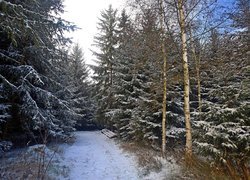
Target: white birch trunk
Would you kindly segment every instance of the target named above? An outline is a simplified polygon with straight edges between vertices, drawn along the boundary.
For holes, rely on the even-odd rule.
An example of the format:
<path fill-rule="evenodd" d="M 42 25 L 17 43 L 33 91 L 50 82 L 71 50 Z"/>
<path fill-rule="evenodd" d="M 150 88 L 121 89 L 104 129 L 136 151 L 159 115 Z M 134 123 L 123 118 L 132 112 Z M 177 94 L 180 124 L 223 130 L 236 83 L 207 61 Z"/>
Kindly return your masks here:
<path fill-rule="evenodd" d="M 160 21 L 162 37 L 162 41 L 161 45 L 162 47 L 163 65 L 163 93 L 162 110 L 162 154 L 164 158 L 166 151 L 166 106 L 167 88 L 167 55 L 165 45 L 165 30 L 164 23 L 165 25 L 164 18 L 164 13 L 163 4 L 163 0 L 161 0 L 160 3 Z"/>
<path fill-rule="evenodd" d="M 184 1 L 182 0 L 178 0 L 178 8 L 180 27 L 181 31 L 182 49 L 183 68 L 184 74 L 184 113 L 185 117 L 186 135 L 186 155 L 190 157 L 192 156 L 192 136 L 191 131 L 190 112 L 189 92 L 190 87 L 189 82 L 189 73 L 188 64 L 187 47 L 187 43 L 186 30 L 185 32 L 186 27 L 185 23 L 184 8 L 183 10 L 184 5 Z"/>

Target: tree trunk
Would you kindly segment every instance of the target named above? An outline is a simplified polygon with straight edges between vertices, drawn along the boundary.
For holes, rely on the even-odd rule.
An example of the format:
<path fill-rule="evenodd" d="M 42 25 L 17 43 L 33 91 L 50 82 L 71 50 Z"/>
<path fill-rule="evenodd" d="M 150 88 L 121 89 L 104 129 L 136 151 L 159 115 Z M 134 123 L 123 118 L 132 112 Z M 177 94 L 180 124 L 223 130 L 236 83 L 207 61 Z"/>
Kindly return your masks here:
<path fill-rule="evenodd" d="M 201 94 L 201 88 L 200 73 L 200 60 L 201 56 L 197 54 L 194 44 L 193 36 L 192 35 L 192 31 L 190 27 L 190 36 L 191 44 L 192 52 L 195 63 L 196 73 L 197 84 L 197 88 L 198 104 L 199 117 L 200 119 L 202 107 Z"/>
<path fill-rule="evenodd" d="M 197 84 L 198 88 L 197 86 L 198 93 L 197 91 L 198 99 L 198 104 L 199 116 L 201 116 L 202 109 L 202 105 L 201 92 L 201 87 L 200 72 L 200 55 L 197 59 L 197 57 L 195 58 L 196 70 Z"/>
<path fill-rule="evenodd" d="M 162 154 L 164 158 L 166 151 L 166 108 L 167 86 L 167 55 L 165 45 L 165 38 L 164 17 L 163 0 L 161 0 L 160 3 L 160 21 L 162 37 L 162 41 L 161 45 L 162 47 L 163 65 L 163 93 L 162 110 Z"/>
<path fill-rule="evenodd" d="M 184 5 L 183 0 L 178 0 L 178 8 L 180 27 L 181 31 L 182 49 L 183 68 L 184 74 L 184 113 L 185 117 L 186 135 L 186 155 L 189 157 L 193 156 L 192 155 L 192 141 L 191 128 L 190 115 L 189 88 L 190 88 L 189 81 L 189 75 L 188 62 L 187 49 L 187 45 L 186 30 L 185 32 L 186 27 L 185 22 L 184 11 L 183 9 Z"/>

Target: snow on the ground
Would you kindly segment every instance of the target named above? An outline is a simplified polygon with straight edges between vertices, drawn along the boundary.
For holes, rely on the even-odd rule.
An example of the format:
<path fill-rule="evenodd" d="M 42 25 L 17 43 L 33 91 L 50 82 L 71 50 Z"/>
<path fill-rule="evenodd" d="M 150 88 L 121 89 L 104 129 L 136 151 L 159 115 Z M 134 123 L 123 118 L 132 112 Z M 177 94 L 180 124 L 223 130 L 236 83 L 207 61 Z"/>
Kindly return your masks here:
<path fill-rule="evenodd" d="M 81 132 L 76 132 L 76 140 L 74 144 L 65 149 L 64 158 L 64 163 L 70 168 L 70 172 L 69 176 L 70 180 L 100 180 L 135 180 L 140 179 L 135 159 L 122 151 L 114 141 L 114 140 L 108 138 L 99 131 L 85 131 Z"/>
<path fill-rule="evenodd" d="M 153 157 L 163 166 L 159 171 L 148 170 L 138 166 L 138 156 L 132 153 L 122 151 L 114 140 L 107 137 L 99 131 L 84 131 L 75 133 L 76 139 L 72 145 L 67 144 L 55 145 L 51 144 L 49 147 L 44 145 L 35 145 L 28 148 L 17 149 L 13 151 L 5 153 L 3 157 L 0 160 L 0 179 L 36 179 L 38 170 L 42 162 L 38 160 L 43 157 L 43 151 L 45 154 L 44 165 L 47 170 L 46 175 L 47 179 L 66 180 L 144 180 L 157 180 L 174 179 L 172 177 L 179 173 L 179 167 L 173 158 L 169 157 L 166 159 L 156 156 Z"/>

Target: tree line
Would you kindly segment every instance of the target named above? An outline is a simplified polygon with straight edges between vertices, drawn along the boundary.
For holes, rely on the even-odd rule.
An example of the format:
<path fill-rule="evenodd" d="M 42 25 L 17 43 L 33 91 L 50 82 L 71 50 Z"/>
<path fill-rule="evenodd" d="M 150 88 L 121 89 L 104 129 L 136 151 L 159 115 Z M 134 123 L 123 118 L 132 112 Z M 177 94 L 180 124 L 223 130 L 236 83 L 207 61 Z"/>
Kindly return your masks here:
<path fill-rule="evenodd" d="M 186 157 L 190 160 L 193 152 L 209 155 L 217 164 L 225 168 L 233 178 L 250 176 L 247 163 L 249 159 L 249 135 L 250 131 L 249 110 L 249 2 L 244 0 L 228 2 L 228 7 L 222 7 L 220 2 L 199 0 L 189 1 L 180 0 L 170 1 L 166 0 L 150 1 L 136 0 L 129 1 L 130 11 L 123 10 L 120 15 L 112 6 L 102 12 L 98 24 L 99 33 L 96 35 L 94 45 L 99 49 L 93 53 L 96 57 L 96 65 L 90 66 L 94 72 L 94 97 L 96 102 L 95 121 L 102 126 L 117 132 L 119 137 L 124 140 L 130 140 L 149 145 L 157 149 L 161 146 L 163 157 L 166 152 L 166 148 L 181 147 L 185 146 Z"/>

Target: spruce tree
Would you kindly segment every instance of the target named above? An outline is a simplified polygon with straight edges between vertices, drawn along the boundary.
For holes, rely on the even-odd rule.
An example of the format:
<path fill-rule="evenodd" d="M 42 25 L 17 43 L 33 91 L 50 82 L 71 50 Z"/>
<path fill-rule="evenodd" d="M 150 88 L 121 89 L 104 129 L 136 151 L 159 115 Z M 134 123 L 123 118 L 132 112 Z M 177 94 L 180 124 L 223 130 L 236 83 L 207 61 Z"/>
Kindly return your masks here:
<path fill-rule="evenodd" d="M 196 125 L 200 129 L 197 129 L 198 133 L 204 132 L 197 137 L 196 142 L 201 151 L 214 157 L 215 162 L 222 162 L 222 165 L 225 166 L 232 177 L 238 177 L 242 175 L 248 178 L 249 172 L 247 169 L 247 165 L 249 150 L 249 132 L 249 114 L 250 110 L 249 97 L 249 70 L 249 66 L 247 54 L 248 48 L 246 36 L 248 30 L 246 27 L 243 31 L 231 33 L 231 34 L 224 33 L 219 34 L 218 31 L 212 31 L 209 46 L 211 47 L 206 53 L 205 63 L 202 65 L 205 70 L 202 74 L 204 85 L 203 95 L 205 99 L 202 116 L 202 120 L 198 121 Z"/>
<path fill-rule="evenodd" d="M 108 9 L 101 12 L 101 17 L 98 24 L 99 34 L 95 38 L 95 45 L 99 50 L 93 53 L 96 57 L 96 65 L 91 67 L 94 72 L 93 78 L 96 84 L 95 87 L 96 91 L 94 96 L 95 96 L 97 108 L 96 106 L 96 113 L 95 117 L 97 122 L 101 125 L 105 124 L 109 128 L 113 129 L 113 121 L 112 123 L 109 117 L 110 115 L 110 110 L 113 106 L 114 98 L 113 88 L 114 64 L 116 63 L 114 58 L 116 49 L 117 41 L 117 10 L 113 9 L 111 4 Z"/>
<path fill-rule="evenodd" d="M 114 77 L 113 81 L 114 99 L 114 103 L 112 108 L 109 114 L 109 118 L 111 118 L 114 123 L 114 126 L 120 138 L 127 139 L 131 139 L 131 132 L 132 128 L 131 121 L 133 110 L 135 106 L 135 102 L 132 95 L 133 91 L 133 79 L 134 59 L 128 56 L 129 51 L 132 55 L 133 51 L 133 45 L 134 41 L 130 39 L 134 34 L 134 30 L 130 21 L 129 17 L 123 9 L 121 16 L 118 20 L 118 46 L 116 50 L 115 56 L 116 62 L 114 65 Z"/>
<path fill-rule="evenodd" d="M 142 17 L 140 21 L 142 29 L 138 29 L 137 42 L 135 70 L 133 79 L 134 87 L 134 93 L 137 95 L 136 106 L 134 109 L 134 113 L 133 118 L 137 125 L 136 131 L 136 135 L 135 139 L 153 145 L 160 143 L 161 137 L 161 126 L 162 96 L 162 92 L 160 88 L 162 83 L 161 70 L 161 63 L 162 58 L 161 54 L 160 31 L 157 22 L 157 17 L 156 12 L 150 9 L 145 9 Z"/>
<path fill-rule="evenodd" d="M 67 87 L 70 91 L 72 94 L 70 100 L 70 104 L 72 108 L 73 111 L 78 114 L 77 122 L 76 127 L 78 129 L 85 129 L 89 127 L 90 126 L 94 126 L 92 122 L 93 118 L 94 104 L 91 97 L 91 88 L 90 83 L 88 78 L 89 74 L 89 70 L 85 62 L 83 52 L 79 45 L 80 44 L 75 44 L 72 49 L 72 51 L 69 57 L 69 61 L 66 65 L 68 66 L 67 71 L 68 69 L 67 75 L 69 79 Z"/>
<path fill-rule="evenodd" d="M 74 122 L 71 117 L 75 115 L 65 101 L 64 98 L 69 91 L 65 90 L 64 95 L 59 97 L 57 93 L 63 89 L 59 75 L 63 71 L 55 65 L 59 62 L 64 60 L 62 54 L 65 54 L 58 47 L 66 46 L 69 40 L 62 35 L 64 31 L 69 31 L 75 29 L 72 25 L 57 16 L 63 12 L 63 8 L 62 1 L 53 1 L 49 2 L 40 0 L 36 1 L 12 1 L 4 0 L 0 2 L 0 33 L 1 37 L 0 54 L 0 80 L 1 98 L 4 99 L 1 103 L 1 114 L 4 113 L 4 118 L 1 118 L 0 124 L 2 131 L 1 138 L 5 138 L 11 135 L 11 133 L 24 133 L 33 137 L 43 135 L 43 140 L 48 136 L 64 136 L 73 130 Z"/>

